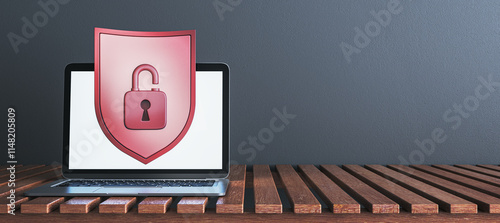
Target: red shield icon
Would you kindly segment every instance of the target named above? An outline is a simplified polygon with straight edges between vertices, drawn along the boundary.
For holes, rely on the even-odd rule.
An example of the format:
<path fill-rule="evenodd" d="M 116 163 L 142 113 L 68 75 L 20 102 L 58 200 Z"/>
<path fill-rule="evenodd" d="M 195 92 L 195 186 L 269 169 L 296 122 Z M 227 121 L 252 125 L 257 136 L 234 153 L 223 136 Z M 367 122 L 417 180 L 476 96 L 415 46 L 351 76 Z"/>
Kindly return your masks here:
<path fill-rule="evenodd" d="M 95 28 L 95 108 L 98 121 L 101 128 L 107 137 L 118 149 L 141 162 L 147 164 L 171 150 L 181 141 L 189 129 L 194 116 L 195 104 L 195 73 L 196 69 L 195 54 L 195 30 L 164 32 L 145 32 L 127 31 Z"/>

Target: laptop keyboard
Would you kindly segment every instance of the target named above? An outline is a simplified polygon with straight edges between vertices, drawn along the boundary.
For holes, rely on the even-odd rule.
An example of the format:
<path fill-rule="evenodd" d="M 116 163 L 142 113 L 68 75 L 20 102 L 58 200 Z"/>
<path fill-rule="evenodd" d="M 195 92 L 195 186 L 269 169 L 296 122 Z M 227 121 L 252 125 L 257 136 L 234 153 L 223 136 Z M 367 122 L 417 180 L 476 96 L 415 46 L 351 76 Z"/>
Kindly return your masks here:
<path fill-rule="evenodd" d="M 70 187 L 68 186 L 77 187 L 107 187 L 105 186 L 119 187 L 123 186 L 124 187 L 212 187 L 216 180 L 69 180 L 55 186 L 57 187 Z"/>

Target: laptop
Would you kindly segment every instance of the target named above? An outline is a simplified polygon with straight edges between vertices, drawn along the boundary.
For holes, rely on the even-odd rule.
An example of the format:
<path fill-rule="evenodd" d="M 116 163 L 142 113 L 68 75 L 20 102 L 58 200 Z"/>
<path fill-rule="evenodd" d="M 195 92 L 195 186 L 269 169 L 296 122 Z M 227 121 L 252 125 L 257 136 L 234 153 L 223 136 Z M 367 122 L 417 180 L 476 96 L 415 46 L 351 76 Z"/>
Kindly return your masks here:
<path fill-rule="evenodd" d="M 65 71 L 63 158 L 62 168 L 64 179 L 59 180 L 25 192 L 25 196 L 221 196 L 225 195 L 228 183 L 229 165 L 229 69 L 226 64 L 218 63 L 196 63 L 196 108 L 191 126 L 182 140 L 171 150 L 148 164 L 144 164 L 121 151 L 108 140 L 99 126 L 94 107 L 94 63 L 68 64 Z"/>

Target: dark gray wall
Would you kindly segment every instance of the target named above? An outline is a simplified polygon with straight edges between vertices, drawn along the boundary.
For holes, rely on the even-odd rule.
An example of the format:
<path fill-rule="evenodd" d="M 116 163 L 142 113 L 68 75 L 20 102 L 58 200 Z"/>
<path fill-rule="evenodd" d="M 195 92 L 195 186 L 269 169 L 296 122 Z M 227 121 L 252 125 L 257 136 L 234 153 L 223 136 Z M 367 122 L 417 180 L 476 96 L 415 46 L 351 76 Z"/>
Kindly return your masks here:
<path fill-rule="evenodd" d="M 404 1 L 394 10 L 389 24 L 380 25 L 370 11 L 389 10 L 388 1 L 251 1 L 247 0 L 165 1 L 71 1 L 59 8 L 27 43 L 20 44 L 17 54 L 8 39 L 9 32 L 22 36 L 23 16 L 31 20 L 41 8 L 36 1 L 16 1 L 0 2 L 0 40 L 2 125 L 1 130 L 6 141 L 7 108 L 12 105 L 17 111 L 17 160 L 24 163 L 49 163 L 60 160 L 62 141 L 63 68 L 70 62 L 93 62 L 94 27 L 130 30 L 159 31 L 197 29 L 197 62 L 222 61 L 231 66 L 231 159 L 236 163 L 259 164 L 292 163 L 378 164 L 401 163 L 402 159 L 412 163 L 498 163 L 500 153 L 500 82 L 500 31 L 500 1 Z M 269 125 L 275 114 L 272 109 L 282 111 L 285 106 L 288 113 L 296 115 L 282 130 L 269 135 Z M 259 148 L 242 143 L 260 134 L 265 143 Z M 367 25 L 372 36 L 369 41 L 356 35 L 356 26 L 363 30 Z M 355 48 L 348 62 L 340 47 L 347 44 Z M 420 149 L 415 140 L 426 142 L 427 149 Z M 7 148 L 4 142 L 1 158 L 6 161 Z M 227 11 L 218 15 L 214 2 Z M 428 143 L 433 136 L 435 147 Z"/>

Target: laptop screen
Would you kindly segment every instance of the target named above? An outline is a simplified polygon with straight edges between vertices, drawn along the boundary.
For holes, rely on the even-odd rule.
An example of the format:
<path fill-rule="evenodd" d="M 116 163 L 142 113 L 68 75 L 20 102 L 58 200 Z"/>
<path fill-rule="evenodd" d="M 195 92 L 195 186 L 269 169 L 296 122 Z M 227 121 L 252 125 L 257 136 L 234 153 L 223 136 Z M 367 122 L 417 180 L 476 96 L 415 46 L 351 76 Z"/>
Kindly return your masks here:
<path fill-rule="evenodd" d="M 196 107 L 192 123 L 184 138 L 172 149 L 149 163 L 145 164 L 124 153 L 111 143 L 104 134 L 100 127 L 96 116 L 94 98 L 94 71 L 72 70 L 70 74 L 69 111 L 69 133 L 67 165 L 68 170 L 202 170 L 222 170 L 224 166 L 224 143 L 224 115 L 224 78 L 222 70 L 205 70 L 196 72 Z M 65 112 L 68 112 L 67 106 Z"/>

